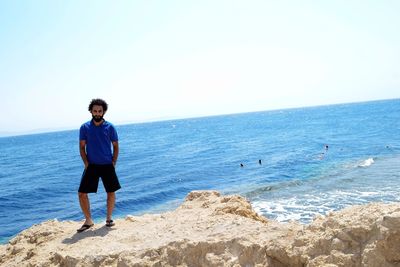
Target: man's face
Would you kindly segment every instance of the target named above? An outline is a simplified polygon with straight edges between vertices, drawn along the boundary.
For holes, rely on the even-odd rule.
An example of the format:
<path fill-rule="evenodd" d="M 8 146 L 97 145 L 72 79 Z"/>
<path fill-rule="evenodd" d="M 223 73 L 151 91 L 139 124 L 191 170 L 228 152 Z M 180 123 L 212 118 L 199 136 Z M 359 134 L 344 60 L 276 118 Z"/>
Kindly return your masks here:
<path fill-rule="evenodd" d="M 94 121 L 98 122 L 102 121 L 104 114 L 103 107 L 100 105 L 94 105 L 91 111 L 92 116 L 94 120 Z"/>

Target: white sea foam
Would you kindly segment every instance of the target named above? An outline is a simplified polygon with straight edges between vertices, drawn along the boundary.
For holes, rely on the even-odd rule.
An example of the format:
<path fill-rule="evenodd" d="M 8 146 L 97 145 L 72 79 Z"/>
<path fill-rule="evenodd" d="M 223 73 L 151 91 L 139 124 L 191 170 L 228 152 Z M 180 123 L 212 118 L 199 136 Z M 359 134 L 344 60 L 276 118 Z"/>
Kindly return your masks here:
<path fill-rule="evenodd" d="M 312 204 L 303 202 L 302 200 L 295 198 L 290 199 L 277 199 L 273 201 L 256 201 L 252 203 L 253 206 L 256 212 L 265 216 L 269 218 L 274 219 L 281 222 L 286 222 L 292 220 L 302 222 L 309 222 L 318 214 L 325 214 L 328 208 L 315 206 Z"/>
<path fill-rule="evenodd" d="M 362 167 L 367 167 L 371 166 L 374 162 L 374 159 L 372 158 L 368 158 L 368 159 L 364 161 L 357 166 Z"/>
<path fill-rule="evenodd" d="M 396 190 L 391 191 L 386 188 L 380 188 L 380 190 L 375 191 L 368 187 L 363 190 L 344 189 L 323 192 L 313 191 L 315 192 L 300 194 L 288 198 L 284 196 L 271 199 L 259 200 L 252 202 L 252 204 L 256 212 L 269 218 L 282 222 L 286 222 L 291 220 L 295 220 L 301 223 L 309 223 L 318 215 L 325 215 L 332 211 L 339 210 L 352 205 L 358 205 L 376 201 L 390 202 L 396 200 L 397 195 Z"/>

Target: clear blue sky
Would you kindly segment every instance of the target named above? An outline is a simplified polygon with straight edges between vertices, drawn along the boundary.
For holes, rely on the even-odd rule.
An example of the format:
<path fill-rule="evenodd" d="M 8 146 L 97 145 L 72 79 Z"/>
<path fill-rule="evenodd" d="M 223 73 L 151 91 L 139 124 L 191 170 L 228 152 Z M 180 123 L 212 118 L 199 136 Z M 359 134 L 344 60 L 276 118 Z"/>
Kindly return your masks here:
<path fill-rule="evenodd" d="M 77 128 L 91 117 L 86 108 L 91 98 L 100 97 L 109 102 L 109 111 L 105 118 L 116 124 L 139 121 L 212 115 L 327 104 L 396 98 L 400 98 L 400 1 L 340 1 L 267 1 L 204 0 L 200 1 L 56 1 L 50 0 L 26 1 L 0 0 L 0 79 L 1 105 L 0 132 L 23 132 L 40 129 Z"/>

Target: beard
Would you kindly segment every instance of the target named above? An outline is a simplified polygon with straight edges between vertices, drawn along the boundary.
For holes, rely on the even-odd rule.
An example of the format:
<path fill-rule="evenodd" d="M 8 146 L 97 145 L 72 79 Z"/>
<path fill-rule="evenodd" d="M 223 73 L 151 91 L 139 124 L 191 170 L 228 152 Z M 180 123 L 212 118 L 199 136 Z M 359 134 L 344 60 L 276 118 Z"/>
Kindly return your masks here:
<path fill-rule="evenodd" d="M 92 115 L 93 120 L 96 122 L 101 122 L 103 120 L 103 116 L 96 116 Z"/>

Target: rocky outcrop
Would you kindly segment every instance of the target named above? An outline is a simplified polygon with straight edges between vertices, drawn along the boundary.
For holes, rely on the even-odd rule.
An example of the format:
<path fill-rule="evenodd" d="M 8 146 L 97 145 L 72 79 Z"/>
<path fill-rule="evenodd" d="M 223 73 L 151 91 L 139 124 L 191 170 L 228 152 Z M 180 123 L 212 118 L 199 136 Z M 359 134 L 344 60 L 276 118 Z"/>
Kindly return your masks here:
<path fill-rule="evenodd" d="M 309 225 L 302 225 L 296 222 L 282 223 L 267 219 L 255 213 L 249 202 L 239 196 L 222 196 L 216 191 L 194 191 L 187 196 L 184 203 L 175 211 L 152 215 L 132 216 L 116 220 L 116 226 L 111 228 L 99 224 L 83 233 L 75 233 L 82 223 L 69 221 L 59 222 L 55 220 L 36 225 L 22 232 L 5 245 L 0 246 L 0 266 L 271 266 L 277 267 L 290 266 L 375 266 L 379 267 L 400 266 L 400 205 L 375 203 L 361 206 L 355 206 L 317 218 Z"/>

